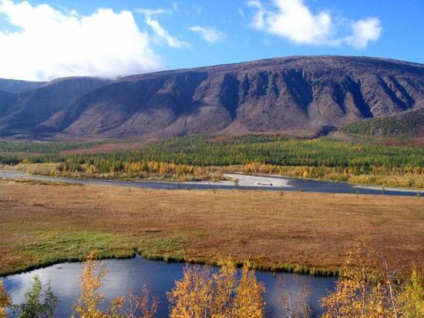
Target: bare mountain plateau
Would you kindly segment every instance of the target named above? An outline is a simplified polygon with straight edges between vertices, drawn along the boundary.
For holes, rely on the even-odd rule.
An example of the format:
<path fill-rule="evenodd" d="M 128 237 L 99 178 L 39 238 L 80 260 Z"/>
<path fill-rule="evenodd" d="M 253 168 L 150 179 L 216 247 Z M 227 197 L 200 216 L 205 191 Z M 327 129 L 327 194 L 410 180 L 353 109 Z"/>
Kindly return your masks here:
<path fill-rule="evenodd" d="M 111 80 L 83 77 L 63 78 L 48 82 L 35 82 L 0 80 L 0 136 L 9 138 L 60 139 L 138 138 L 147 136 L 161 138 L 194 134 L 233 134 L 302 131 L 324 133 L 366 120 L 391 116 L 398 118 L 404 113 L 424 117 L 424 65 L 420 64 L 376 58 L 353 57 L 317 56 L 313 57 L 287 57 L 235 64 L 143 74 Z M 424 134 L 423 129 L 418 129 L 418 134 Z"/>

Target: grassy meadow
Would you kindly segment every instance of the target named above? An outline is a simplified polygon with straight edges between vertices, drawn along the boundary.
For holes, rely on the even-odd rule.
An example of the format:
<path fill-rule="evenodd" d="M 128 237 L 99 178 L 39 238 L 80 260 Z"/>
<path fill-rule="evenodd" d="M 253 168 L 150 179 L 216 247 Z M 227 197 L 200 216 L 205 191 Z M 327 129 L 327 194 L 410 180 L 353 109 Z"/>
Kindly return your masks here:
<path fill-rule="evenodd" d="M 369 237 L 371 244 L 387 258 L 390 269 L 408 272 L 413 262 L 419 266 L 424 263 L 424 198 L 418 197 L 377 196 L 315 193 L 227 190 L 159 190 L 37 182 L 33 181 L 20 182 L 0 179 L 0 274 L 7 274 L 61 261 L 84 259 L 91 250 L 97 250 L 101 257 L 129 257 L 137 253 L 150 258 L 214 263 L 218 258 L 230 256 L 239 261 L 251 260 L 256 268 L 327 274 L 337 273 L 352 243 L 361 235 Z"/>

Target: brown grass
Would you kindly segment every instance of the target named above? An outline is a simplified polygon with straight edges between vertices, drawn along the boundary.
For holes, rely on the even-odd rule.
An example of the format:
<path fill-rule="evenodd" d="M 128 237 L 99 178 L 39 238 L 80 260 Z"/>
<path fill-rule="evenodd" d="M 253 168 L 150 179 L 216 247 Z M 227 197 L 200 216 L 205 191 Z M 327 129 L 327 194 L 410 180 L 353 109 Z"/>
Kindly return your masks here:
<path fill-rule="evenodd" d="M 206 262 L 212 262 L 218 258 L 230 256 L 239 261 L 250 259 L 260 268 L 273 269 L 308 269 L 314 272 L 314 268 L 329 270 L 337 270 L 353 241 L 361 235 L 369 235 L 371 243 L 388 259 L 390 267 L 397 270 L 408 270 L 412 262 L 418 265 L 424 264 L 424 199 L 416 197 L 400 197 L 288 192 L 205 190 L 156 190 L 99 186 L 90 186 L 27 182 L 0 181 L 0 273 L 8 273 L 63 260 L 84 258 L 90 250 L 96 249 L 105 257 L 123 257 L 133 255 L 136 250 L 150 257 Z"/>
<path fill-rule="evenodd" d="M 385 144 L 389 146 L 406 146 L 419 148 L 424 147 L 424 138 L 420 137 L 422 138 L 410 138 L 403 140 L 391 140 L 389 139 Z"/>

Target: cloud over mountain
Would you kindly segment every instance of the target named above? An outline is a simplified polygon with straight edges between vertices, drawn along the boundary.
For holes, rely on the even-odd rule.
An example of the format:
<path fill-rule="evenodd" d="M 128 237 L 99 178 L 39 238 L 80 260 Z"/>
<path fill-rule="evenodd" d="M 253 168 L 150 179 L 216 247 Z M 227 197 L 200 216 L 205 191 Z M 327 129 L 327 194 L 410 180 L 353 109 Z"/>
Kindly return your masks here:
<path fill-rule="evenodd" d="M 90 15 L 81 15 L 75 11 L 68 12 L 59 10 L 47 4 L 33 5 L 26 1 L 17 3 L 9 0 L 2 0 L 0 4 L 0 12 L 11 27 L 8 31 L 0 31 L 0 44 L 2 57 L 0 61 L 1 76 L 5 78 L 14 78 L 32 80 L 46 80 L 66 76 L 90 76 L 113 77 L 148 72 L 164 68 L 161 58 L 153 51 L 149 35 L 138 28 L 133 15 L 130 11 L 115 12 L 110 9 L 99 9 Z"/>

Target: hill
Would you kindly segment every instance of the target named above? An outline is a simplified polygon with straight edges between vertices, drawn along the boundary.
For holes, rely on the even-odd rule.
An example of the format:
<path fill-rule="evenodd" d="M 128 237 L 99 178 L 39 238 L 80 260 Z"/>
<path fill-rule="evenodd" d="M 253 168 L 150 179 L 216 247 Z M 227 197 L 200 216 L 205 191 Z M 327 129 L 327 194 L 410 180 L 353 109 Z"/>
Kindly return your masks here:
<path fill-rule="evenodd" d="M 36 82 L 26 81 L 16 80 L 4 79 L 0 79 L 0 91 L 2 91 L 14 93 L 20 93 L 22 92 L 31 90 L 36 89 L 47 83 L 45 82 Z"/>
<path fill-rule="evenodd" d="M 192 69 L 168 71 L 127 77 L 111 81 L 83 78 L 60 79 L 44 85 L 29 92 L 0 94 L 0 135 L 63 138 L 82 138 L 86 139 L 107 138 L 135 138 L 148 136 L 161 138 L 194 134 L 233 134 L 300 131 L 305 132 L 327 132 L 366 119 L 384 117 L 424 107 L 424 65 L 376 58 L 318 56 L 314 57 L 290 57 Z"/>
<path fill-rule="evenodd" d="M 90 92 L 103 85 L 107 81 L 94 78 L 86 78 L 79 77 L 75 78 L 65 78 L 52 81 L 41 86 L 35 89 L 25 91 L 15 94 L 7 92 L 0 92 L 0 136 L 13 136 L 34 137 L 35 128 L 57 112 L 62 110 L 82 96 Z"/>
<path fill-rule="evenodd" d="M 399 114 L 380 118 L 375 118 L 354 123 L 346 126 L 341 129 L 345 133 L 358 135 L 381 136 L 391 136 L 414 137 L 424 137 L 424 108 L 408 111 Z"/>

